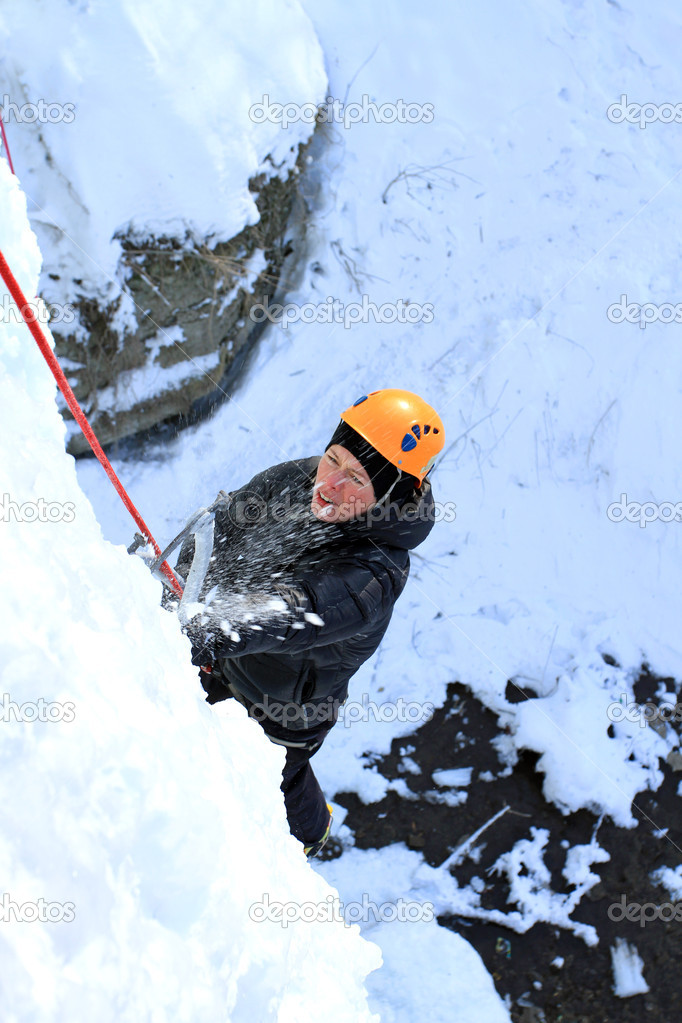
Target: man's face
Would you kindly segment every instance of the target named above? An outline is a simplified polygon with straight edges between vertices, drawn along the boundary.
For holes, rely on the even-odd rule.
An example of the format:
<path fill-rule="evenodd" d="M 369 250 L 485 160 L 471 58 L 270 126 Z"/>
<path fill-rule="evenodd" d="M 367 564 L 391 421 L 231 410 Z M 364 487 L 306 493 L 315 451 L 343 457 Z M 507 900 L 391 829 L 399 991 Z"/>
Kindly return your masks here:
<path fill-rule="evenodd" d="M 320 460 L 314 485 L 311 511 L 322 522 L 338 523 L 347 521 L 364 513 L 376 503 L 373 486 L 367 473 L 358 460 L 344 447 L 335 443 L 326 452 Z"/>

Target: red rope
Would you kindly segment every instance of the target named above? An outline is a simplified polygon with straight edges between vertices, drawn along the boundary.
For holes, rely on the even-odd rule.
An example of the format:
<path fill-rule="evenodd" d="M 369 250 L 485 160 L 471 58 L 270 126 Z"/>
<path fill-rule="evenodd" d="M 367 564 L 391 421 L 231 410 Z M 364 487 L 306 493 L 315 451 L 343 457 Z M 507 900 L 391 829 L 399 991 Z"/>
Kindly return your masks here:
<path fill-rule="evenodd" d="M 2 136 L 2 140 L 5 151 L 7 158 L 10 170 L 13 174 L 15 173 L 7 140 L 3 121 L 1 111 L 0 112 L 0 132 Z"/>
<path fill-rule="evenodd" d="M 36 315 L 28 303 L 10 269 L 1 251 L 0 253 L 0 273 L 22 316 L 38 345 L 52 372 L 69 408 L 110 480 L 142 533 L 151 543 L 158 557 L 161 550 L 122 485 L 90 426 L 81 408 L 42 331 L 36 321 Z M 182 587 L 167 562 L 162 562 L 160 569 L 178 594 L 182 594 Z"/>

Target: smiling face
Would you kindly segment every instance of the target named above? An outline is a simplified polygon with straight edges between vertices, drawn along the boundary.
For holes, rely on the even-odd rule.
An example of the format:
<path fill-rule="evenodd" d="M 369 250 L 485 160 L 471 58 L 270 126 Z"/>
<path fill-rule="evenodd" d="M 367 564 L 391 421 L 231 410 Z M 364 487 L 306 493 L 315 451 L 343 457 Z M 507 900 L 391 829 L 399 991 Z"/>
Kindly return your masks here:
<path fill-rule="evenodd" d="M 342 445 L 334 444 L 325 453 L 320 460 L 314 485 L 311 511 L 320 521 L 337 523 L 349 521 L 368 510 L 376 503 L 374 489 L 367 473 L 358 460 Z"/>

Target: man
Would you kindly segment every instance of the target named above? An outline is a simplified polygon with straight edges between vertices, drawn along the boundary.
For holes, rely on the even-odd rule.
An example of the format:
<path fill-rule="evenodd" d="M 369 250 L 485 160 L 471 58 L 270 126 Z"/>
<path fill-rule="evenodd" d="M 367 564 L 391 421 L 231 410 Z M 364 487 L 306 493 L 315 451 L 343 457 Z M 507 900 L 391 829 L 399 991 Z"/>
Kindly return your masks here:
<path fill-rule="evenodd" d="M 287 748 L 281 786 L 291 831 L 311 858 L 319 852 L 328 837 L 332 816 L 309 762 L 336 721 L 348 693 L 348 680 L 378 647 L 409 574 L 409 552 L 426 538 L 433 524 L 433 497 L 427 476 L 444 443 L 444 426 L 434 409 L 415 394 L 397 388 L 370 392 L 345 410 L 323 456 L 289 461 L 266 470 L 217 505 L 212 553 L 198 603 L 190 608 L 186 630 L 193 644 L 193 663 L 202 667 L 202 682 L 210 704 L 233 696 L 258 720 L 271 740 Z M 195 542 L 190 538 L 182 547 L 176 571 L 185 578 L 192 564 Z"/>

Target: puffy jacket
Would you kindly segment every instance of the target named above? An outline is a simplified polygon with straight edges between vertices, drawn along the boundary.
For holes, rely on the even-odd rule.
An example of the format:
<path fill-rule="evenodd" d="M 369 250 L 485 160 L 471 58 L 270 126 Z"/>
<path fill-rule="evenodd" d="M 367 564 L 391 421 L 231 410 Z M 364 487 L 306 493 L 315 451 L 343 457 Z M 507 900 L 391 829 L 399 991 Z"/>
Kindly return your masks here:
<path fill-rule="evenodd" d="M 292 730 L 308 729 L 325 720 L 336 721 L 339 706 L 347 697 L 349 679 L 376 650 L 390 622 L 394 605 L 404 588 L 410 570 L 409 552 L 426 538 L 433 524 L 433 497 L 428 480 L 399 508 L 393 505 L 388 516 L 372 514 L 344 524 L 321 523 L 309 508 L 319 457 L 288 461 L 261 472 L 231 497 L 216 513 L 213 555 L 201 595 L 207 609 L 191 619 L 186 630 L 193 643 L 193 664 L 212 665 L 211 679 L 204 682 L 210 703 L 232 694 L 262 708 L 263 715 Z M 183 545 L 176 569 L 184 576 L 191 565 L 194 543 L 192 538 Z"/>

